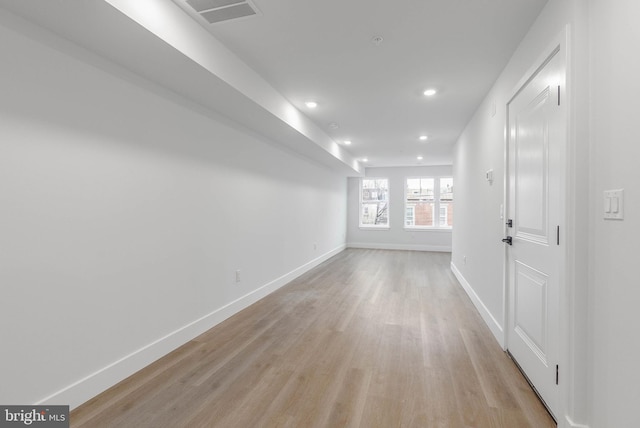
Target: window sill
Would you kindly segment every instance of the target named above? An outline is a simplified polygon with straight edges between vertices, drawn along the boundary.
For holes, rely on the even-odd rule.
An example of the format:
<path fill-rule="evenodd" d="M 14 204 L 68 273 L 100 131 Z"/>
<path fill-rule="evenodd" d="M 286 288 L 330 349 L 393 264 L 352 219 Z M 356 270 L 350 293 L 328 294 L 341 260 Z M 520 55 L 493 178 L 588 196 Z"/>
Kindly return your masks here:
<path fill-rule="evenodd" d="M 375 226 L 365 225 L 361 225 L 358 227 L 362 230 L 388 230 L 391 228 L 388 226 Z"/>
<path fill-rule="evenodd" d="M 447 233 L 451 233 L 453 229 L 452 227 L 404 227 L 405 232 L 406 231 L 415 232 L 413 231 L 422 232 L 432 232 Z"/>

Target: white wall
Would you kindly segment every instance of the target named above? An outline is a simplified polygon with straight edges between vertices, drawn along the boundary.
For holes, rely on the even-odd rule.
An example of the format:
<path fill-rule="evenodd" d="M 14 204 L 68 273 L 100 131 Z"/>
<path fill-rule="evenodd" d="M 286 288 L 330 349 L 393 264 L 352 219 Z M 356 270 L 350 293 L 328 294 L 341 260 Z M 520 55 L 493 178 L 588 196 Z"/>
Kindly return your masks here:
<path fill-rule="evenodd" d="M 587 37 L 586 2 L 579 0 L 550 0 L 522 42 L 456 143 L 454 154 L 454 180 L 456 187 L 456 217 L 453 235 L 452 267 L 467 290 L 499 342 L 504 345 L 505 312 L 504 261 L 504 220 L 499 217 L 504 198 L 504 182 L 506 106 L 519 82 L 544 55 L 561 32 L 568 28 L 570 50 L 569 61 L 569 111 L 571 123 L 568 147 L 571 160 L 567 166 L 567 177 L 573 187 L 568 199 L 567 237 L 573 241 L 567 249 L 568 263 L 571 271 L 564 284 L 563 302 L 567 308 L 563 330 L 563 359 L 560 363 L 562 376 L 561 389 L 563 415 L 559 415 L 561 427 L 588 421 L 587 379 L 588 361 L 584 356 L 587 352 L 586 305 L 588 293 L 586 280 L 588 221 L 588 169 L 589 149 L 586 139 L 588 127 L 588 103 Z M 490 185 L 484 178 L 487 169 L 494 169 L 494 182 Z"/>
<path fill-rule="evenodd" d="M 640 382 L 640 337 L 638 333 L 640 297 L 640 280 L 638 276 L 638 240 L 640 236 L 640 185 L 638 117 L 640 110 L 640 59 L 638 55 L 640 3 L 634 0 L 592 0 L 590 14 L 591 70 L 591 105 L 592 181 L 591 256 L 589 325 L 592 360 L 592 376 L 590 386 L 592 407 L 591 412 L 592 427 L 616 427 L 639 426 Z M 604 189 L 625 189 L 625 219 L 621 221 L 603 221 L 602 202 Z"/>
<path fill-rule="evenodd" d="M 346 178 L 279 149 L 275 145 L 165 93 L 130 83 L 135 79 L 113 65 L 109 73 L 80 59 L 82 52 L 76 49 L 71 56 L 0 25 L 0 204 L 0 281 L 3 301 L 0 313 L 0 402 L 8 404 L 45 402 L 76 405 L 137 370 L 344 247 L 346 230 Z M 241 270 L 241 283 L 235 283 L 235 270 Z"/>
<path fill-rule="evenodd" d="M 572 19 L 568 1 L 555 1 L 551 0 L 528 34 L 460 137 L 455 147 L 454 162 L 454 178 L 456 185 L 456 225 L 453 236 L 453 262 L 481 299 L 502 328 L 504 323 L 503 278 L 504 245 L 501 241 L 504 230 L 504 220 L 499 217 L 504 199 L 504 162 L 506 114 L 506 105 L 519 81 L 545 51 L 555 38 Z M 485 179 L 485 172 L 493 168 L 494 181 L 490 185 Z M 466 265 L 463 260 L 466 255 Z"/>
<path fill-rule="evenodd" d="M 390 208 L 390 228 L 383 230 L 373 230 L 359 227 L 359 192 L 360 178 L 352 178 L 348 179 L 348 203 L 347 242 L 349 247 L 396 249 L 426 251 L 451 251 L 451 230 L 442 229 L 438 230 L 404 230 L 404 199 L 405 179 L 409 177 L 452 177 L 452 166 L 446 166 L 386 167 L 376 167 L 366 168 L 364 176 L 389 178 Z M 456 225 L 457 200 L 454 192 L 454 229 Z M 454 181 L 454 188 L 457 193 L 457 183 Z"/>
<path fill-rule="evenodd" d="M 566 24 L 570 24 L 572 52 L 570 59 L 570 129 L 568 177 L 570 187 L 568 235 L 573 238 L 569 248 L 565 299 L 568 312 L 564 364 L 568 370 L 566 382 L 560 382 L 564 392 L 565 417 L 560 420 L 560 426 L 618 427 L 638 425 L 637 405 L 640 401 L 640 371 L 636 368 L 640 357 L 640 341 L 637 332 L 640 291 L 638 287 L 636 238 L 640 235 L 640 194 L 633 186 L 640 182 L 640 171 L 636 163 L 640 156 L 640 147 L 637 143 L 637 113 L 640 109 L 640 60 L 636 54 L 640 33 L 636 18 L 640 15 L 640 4 L 632 0 L 591 0 L 587 2 L 551 0 L 457 143 L 454 165 L 457 213 L 453 239 L 453 263 L 489 313 L 502 327 L 504 323 L 502 273 L 503 247 L 498 241 L 502 234 L 502 224 L 497 215 L 502 198 L 503 181 L 502 177 L 505 105 L 509 92 L 552 36 Z M 604 190 L 625 188 L 625 219 L 621 221 L 605 221 L 602 217 L 602 194 Z M 486 168 L 497 170 L 495 186 L 488 186 L 481 177 Z M 489 113 L 494 101 L 498 111 L 494 118 Z M 461 260 L 466 254 L 467 265 Z"/>

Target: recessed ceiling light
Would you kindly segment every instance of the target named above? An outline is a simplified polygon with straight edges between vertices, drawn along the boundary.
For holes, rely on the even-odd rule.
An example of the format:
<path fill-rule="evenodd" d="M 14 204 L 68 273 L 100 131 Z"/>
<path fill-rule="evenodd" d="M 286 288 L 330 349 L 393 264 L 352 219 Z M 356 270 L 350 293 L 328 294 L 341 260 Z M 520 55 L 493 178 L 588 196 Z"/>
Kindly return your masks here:
<path fill-rule="evenodd" d="M 364 163 L 368 162 L 368 158 L 364 158 L 363 157 L 362 162 L 366 162 Z"/>
<path fill-rule="evenodd" d="M 425 141 L 429 138 L 425 135 L 421 135 L 419 138 L 419 140 L 424 141 Z"/>
<path fill-rule="evenodd" d="M 312 109 L 317 107 L 318 105 L 318 103 L 314 101 L 308 101 L 304 103 L 307 107 Z"/>
<path fill-rule="evenodd" d="M 382 36 L 378 35 L 375 36 L 371 39 L 373 40 L 371 40 L 374 45 L 379 46 L 383 41 L 384 40 Z"/>
<path fill-rule="evenodd" d="M 345 140 L 343 143 L 346 145 L 350 145 L 353 143 L 349 140 Z"/>
<path fill-rule="evenodd" d="M 417 160 L 423 160 L 423 156 L 417 156 Z"/>
<path fill-rule="evenodd" d="M 432 88 L 425 90 L 424 93 L 425 96 L 430 96 L 428 97 L 435 95 L 437 92 L 437 90 Z"/>

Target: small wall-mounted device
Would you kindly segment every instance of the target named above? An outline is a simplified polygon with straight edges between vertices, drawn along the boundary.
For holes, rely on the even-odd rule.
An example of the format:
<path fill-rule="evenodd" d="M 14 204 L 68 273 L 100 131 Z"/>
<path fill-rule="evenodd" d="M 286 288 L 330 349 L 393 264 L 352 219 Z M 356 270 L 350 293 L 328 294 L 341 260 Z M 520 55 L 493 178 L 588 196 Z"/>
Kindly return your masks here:
<path fill-rule="evenodd" d="M 624 189 L 617 189 L 615 190 L 610 190 L 604 191 L 604 219 L 609 220 L 624 220 Z"/>
<path fill-rule="evenodd" d="M 487 170 L 485 174 L 486 174 L 486 179 L 491 185 L 493 182 L 493 169 L 488 169 L 490 170 Z"/>

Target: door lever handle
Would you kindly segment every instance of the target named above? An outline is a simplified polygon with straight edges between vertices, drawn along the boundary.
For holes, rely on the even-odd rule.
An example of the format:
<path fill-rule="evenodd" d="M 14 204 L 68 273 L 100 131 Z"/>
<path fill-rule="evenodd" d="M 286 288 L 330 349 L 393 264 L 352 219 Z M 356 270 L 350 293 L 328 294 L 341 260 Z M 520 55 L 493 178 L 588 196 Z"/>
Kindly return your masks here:
<path fill-rule="evenodd" d="M 505 237 L 507 238 L 502 239 L 502 242 L 507 243 L 509 245 L 513 245 L 512 242 L 512 237 L 510 236 Z"/>

